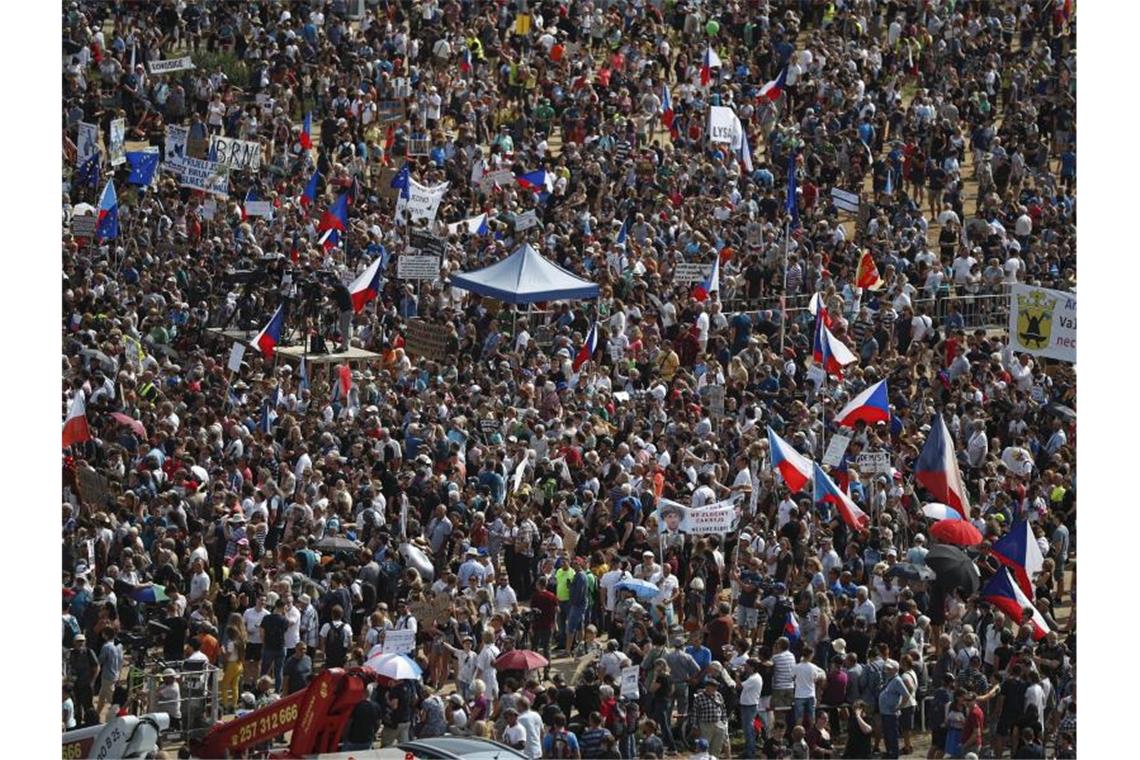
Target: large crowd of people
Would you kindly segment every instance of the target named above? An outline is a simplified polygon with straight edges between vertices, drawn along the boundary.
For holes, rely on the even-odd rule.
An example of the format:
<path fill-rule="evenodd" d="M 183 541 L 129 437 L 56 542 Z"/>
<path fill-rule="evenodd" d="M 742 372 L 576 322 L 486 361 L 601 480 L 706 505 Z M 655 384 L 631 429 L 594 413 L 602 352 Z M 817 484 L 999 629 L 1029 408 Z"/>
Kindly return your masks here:
<path fill-rule="evenodd" d="M 414 630 L 416 676 L 378 682 L 353 714 L 343 745 L 352 750 L 447 734 L 494 738 L 530 757 L 1073 757 L 1076 746 L 1074 366 L 1014 352 L 1004 325 L 1011 283 L 1075 289 L 1075 15 L 1068 0 L 821 1 L 344 0 L 103 2 L 63 2 L 63 416 L 83 423 L 62 454 L 63 731 L 108 720 L 129 703 L 140 651 L 157 660 L 158 707 L 187 721 L 186 663 L 218 667 L 223 721 L 305 688 L 324 668 L 365 666 L 393 630 Z M 938 499 L 913 477 L 937 412 L 948 430 L 978 540 L 963 543 L 979 578 L 972 588 L 943 588 L 925 558 L 942 546 L 922 508 Z M 451 278 L 503 259 L 524 245 L 599 288 L 598 297 L 520 308 L 453 287 Z M 188 127 L 187 156 L 221 136 L 262 145 L 259 165 L 230 171 L 226 195 L 186 187 L 167 126 Z M 818 464 L 839 431 L 852 440 L 826 471 L 868 518 L 858 525 L 807 486 L 793 491 L 773 461 L 773 435 Z M 1045 561 L 1024 583 L 1031 610 L 1017 620 L 978 592 L 1006 567 L 990 548 L 1025 529 Z M 413 282 L 397 276 L 415 227 L 445 241 L 438 278 Z M 883 379 L 891 406 L 886 421 L 840 429 L 838 410 Z M 737 510 L 729 531 L 691 532 L 663 518 L 663 505 Z M 280 308 L 285 323 L 275 349 L 249 345 L 235 368 L 223 329 L 259 332 Z M 157 150 L 162 164 L 149 181 L 133 185 L 136 162 L 111 164 L 117 120 L 125 120 L 125 151 Z M 813 338 L 822 318 L 856 359 L 840 372 L 821 372 Z M 428 219 L 408 220 L 401 182 L 448 189 Z M 710 142 L 710 107 L 731 107 L 739 121 L 733 144 Z M 381 283 L 360 308 L 349 285 L 379 258 Z M 444 351 L 410 350 L 412 320 L 438 332 Z M 508 671 L 495 662 L 513 650 L 537 651 L 548 664 Z M 86 124 L 100 128 L 96 169 L 78 153 Z M 86 203 L 100 215 L 93 237 L 73 234 Z M 884 472 L 858 472 L 861 452 L 887 452 Z M 306 340 L 315 354 L 300 365 L 279 350 Z M 837 207 L 832 188 L 859 194 L 858 213 Z M 716 261 L 716 279 L 686 280 L 681 272 Z M 343 198 L 348 225 L 329 234 L 328 215 Z M 195 66 L 156 74 L 152 64 L 184 56 Z"/>

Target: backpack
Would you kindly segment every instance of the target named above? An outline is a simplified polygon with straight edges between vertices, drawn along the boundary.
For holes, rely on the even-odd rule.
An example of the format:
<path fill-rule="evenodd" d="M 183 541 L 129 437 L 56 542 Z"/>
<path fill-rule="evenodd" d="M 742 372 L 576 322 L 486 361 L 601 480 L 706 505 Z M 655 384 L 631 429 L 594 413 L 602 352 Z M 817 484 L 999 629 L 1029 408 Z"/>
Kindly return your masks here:
<path fill-rule="evenodd" d="M 67 615 L 63 617 L 63 646 L 70 648 L 72 645 L 74 637 L 80 633 L 81 629 L 79 624 L 75 617 L 71 615 Z"/>
<path fill-rule="evenodd" d="M 551 751 L 550 758 L 572 758 L 573 754 L 567 736 L 567 732 L 563 730 L 552 733 Z"/>
<path fill-rule="evenodd" d="M 882 664 L 873 664 L 869 663 L 863 670 L 861 688 L 863 694 L 868 695 L 877 702 L 878 697 L 884 685 L 883 668 Z"/>
<path fill-rule="evenodd" d="M 347 652 L 347 647 L 345 646 L 343 637 L 344 623 L 330 623 L 330 629 L 326 637 L 325 647 L 326 663 L 326 667 L 339 667 L 345 663 Z"/>

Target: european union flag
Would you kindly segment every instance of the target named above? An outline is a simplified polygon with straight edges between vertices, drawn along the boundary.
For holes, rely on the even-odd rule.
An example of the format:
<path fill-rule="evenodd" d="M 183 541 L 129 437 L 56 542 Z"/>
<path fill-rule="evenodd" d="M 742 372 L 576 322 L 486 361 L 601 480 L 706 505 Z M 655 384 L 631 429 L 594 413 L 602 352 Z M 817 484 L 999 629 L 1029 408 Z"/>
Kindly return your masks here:
<path fill-rule="evenodd" d="M 101 155 L 97 152 L 95 152 L 77 166 L 74 178 L 76 186 L 82 186 L 97 187 L 101 179 L 100 162 Z"/>
<path fill-rule="evenodd" d="M 127 152 L 125 155 L 131 170 L 127 182 L 131 184 L 141 186 L 149 186 L 153 181 L 159 162 L 160 155 L 156 152 L 149 152 L 139 151 L 137 152 Z"/>

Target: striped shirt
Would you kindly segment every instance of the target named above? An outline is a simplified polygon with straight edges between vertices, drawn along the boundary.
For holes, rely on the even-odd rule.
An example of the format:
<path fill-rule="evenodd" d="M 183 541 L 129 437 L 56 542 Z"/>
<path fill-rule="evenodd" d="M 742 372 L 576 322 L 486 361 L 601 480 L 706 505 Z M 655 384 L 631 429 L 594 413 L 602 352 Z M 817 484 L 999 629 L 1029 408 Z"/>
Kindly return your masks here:
<path fill-rule="evenodd" d="M 795 656 L 789 651 L 785 651 L 772 656 L 773 669 L 772 680 L 774 689 L 787 689 L 794 688 L 794 676 Z"/>
<path fill-rule="evenodd" d="M 537 526 L 528 518 L 518 525 L 515 535 L 514 548 L 515 546 L 515 552 L 523 556 L 533 556 L 533 542 L 538 533 Z"/>

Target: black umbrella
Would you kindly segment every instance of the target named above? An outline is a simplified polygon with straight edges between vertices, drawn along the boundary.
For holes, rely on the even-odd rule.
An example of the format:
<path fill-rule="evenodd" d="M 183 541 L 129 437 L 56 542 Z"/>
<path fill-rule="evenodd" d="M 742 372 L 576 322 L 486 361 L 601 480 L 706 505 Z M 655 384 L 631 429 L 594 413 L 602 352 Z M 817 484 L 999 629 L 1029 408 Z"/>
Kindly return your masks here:
<path fill-rule="evenodd" d="M 1069 420 L 1074 420 L 1077 418 L 1077 414 L 1075 410 L 1068 406 L 1056 403 L 1051 403 L 1045 408 L 1056 416 Z"/>
<path fill-rule="evenodd" d="M 935 573 L 935 585 L 942 589 L 947 590 L 956 588 L 961 590 L 964 595 L 968 596 L 977 592 L 980 585 L 980 577 L 977 569 L 970 557 L 962 550 L 954 546 L 946 544 L 937 544 L 929 550 L 925 559 L 926 565 Z"/>
<path fill-rule="evenodd" d="M 932 569 L 927 565 L 908 562 L 901 562 L 893 565 L 886 572 L 886 577 L 892 577 L 896 576 L 907 580 L 920 581 L 930 581 L 935 580 L 936 575 Z"/>

